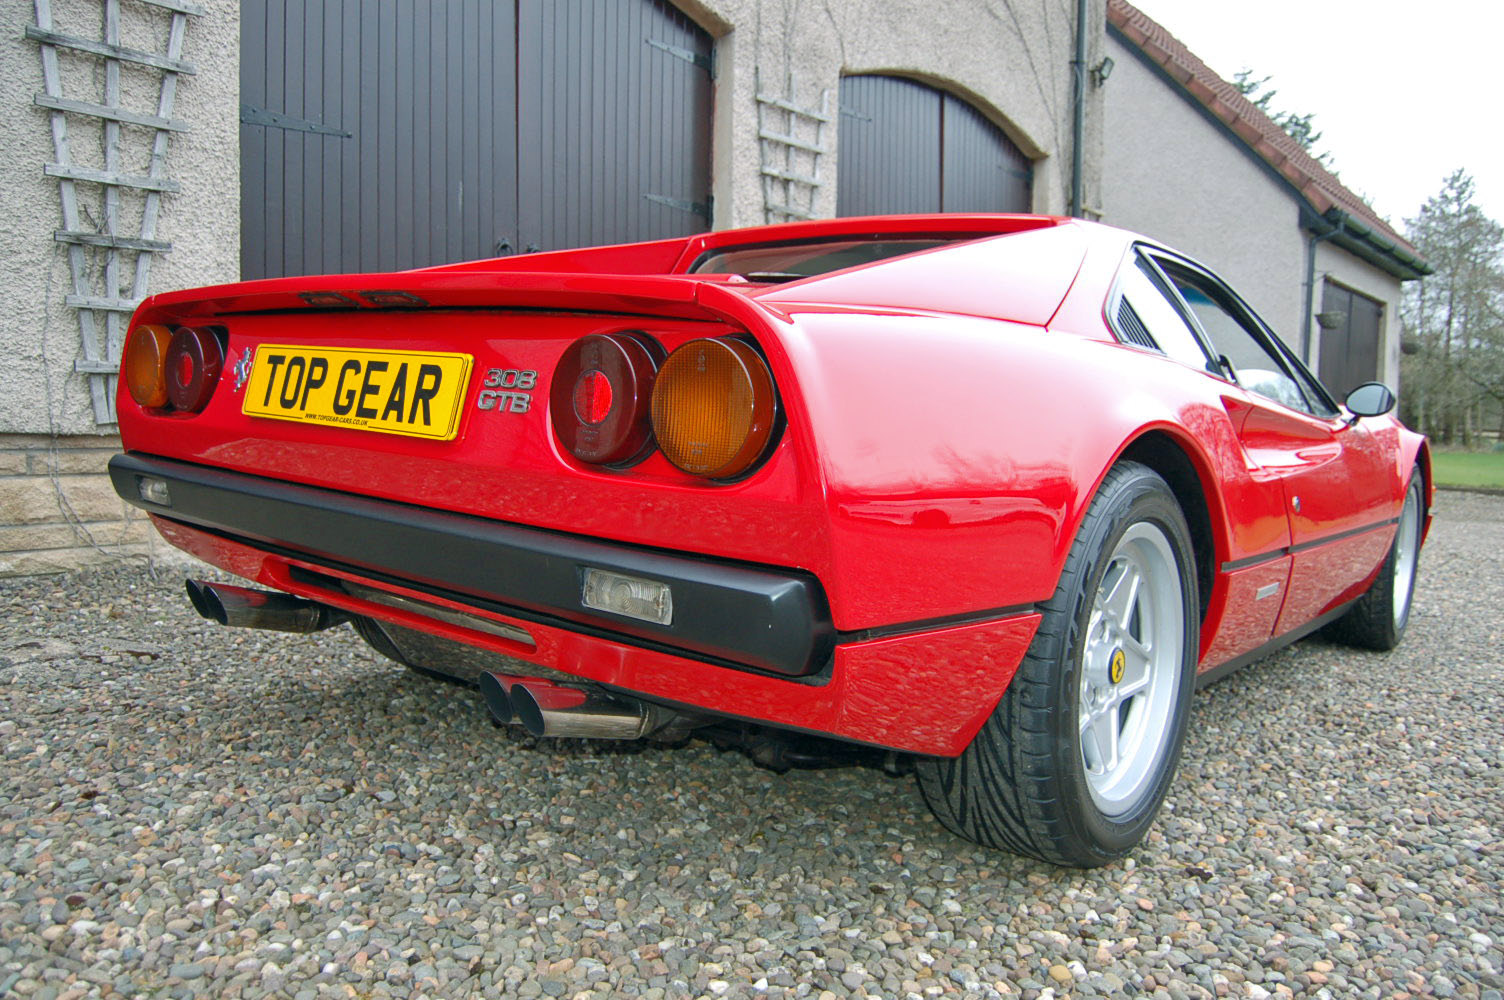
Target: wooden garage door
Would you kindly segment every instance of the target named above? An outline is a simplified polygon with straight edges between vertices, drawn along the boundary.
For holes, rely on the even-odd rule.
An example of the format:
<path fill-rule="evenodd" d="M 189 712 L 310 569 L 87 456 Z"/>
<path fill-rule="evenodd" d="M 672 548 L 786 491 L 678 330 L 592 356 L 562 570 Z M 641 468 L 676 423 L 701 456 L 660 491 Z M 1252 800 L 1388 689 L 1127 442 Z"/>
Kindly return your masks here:
<path fill-rule="evenodd" d="M 1378 378 L 1380 339 L 1384 306 L 1380 302 L 1327 280 L 1324 285 L 1321 307 L 1322 328 L 1320 335 L 1319 377 L 1340 401 L 1356 386 Z"/>
<path fill-rule="evenodd" d="M 682 235 L 708 228 L 712 39 L 662 0 L 247 0 L 242 6 L 242 271 L 244 277 L 398 269 L 517 252 Z"/>
<path fill-rule="evenodd" d="M 847 76 L 841 80 L 837 209 L 839 216 L 921 212 L 1026 212 L 1031 210 L 1032 163 L 1000 129 L 969 104 L 955 96 L 906 78 L 876 75 Z"/>

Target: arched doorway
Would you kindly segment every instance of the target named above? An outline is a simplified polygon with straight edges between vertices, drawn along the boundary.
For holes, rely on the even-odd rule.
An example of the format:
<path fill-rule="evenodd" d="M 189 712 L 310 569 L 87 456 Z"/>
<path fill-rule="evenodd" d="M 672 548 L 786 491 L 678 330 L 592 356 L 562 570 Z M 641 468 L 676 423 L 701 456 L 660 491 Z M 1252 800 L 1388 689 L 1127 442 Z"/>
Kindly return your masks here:
<path fill-rule="evenodd" d="M 906 78 L 881 75 L 855 75 L 841 79 L 837 215 L 855 215 L 942 212 L 1026 212 L 1032 209 L 1032 162 L 1005 134 L 974 107 L 954 95 Z"/>

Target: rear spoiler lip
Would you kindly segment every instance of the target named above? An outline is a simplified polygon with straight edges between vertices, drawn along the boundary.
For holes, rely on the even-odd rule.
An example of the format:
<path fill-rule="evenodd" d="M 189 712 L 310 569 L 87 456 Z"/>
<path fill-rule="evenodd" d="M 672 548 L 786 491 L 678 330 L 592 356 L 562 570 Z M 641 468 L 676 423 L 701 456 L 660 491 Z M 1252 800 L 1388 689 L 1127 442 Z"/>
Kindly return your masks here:
<path fill-rule="evenodd" d="M 459 272 L 415 271 L 266 279 L 169 292 L 148 297 L 136 310 L 132 325 L 192 317 L 204 319 L 241 314 L 275 312 L 309 313 L 318 312 L 419 311 L 426 309 L 540 309 L 632 314 L 703 320 L 720 318 L 698 304 L 700 287 L 716 282 L 683 275 L 605 275 L 570 272 L 509 272 L 472 270 Z M 416 298 L 412 305 L 374 304 L 364 296 L 394 291 Z M 332 293 L 348 299 L 351 305 L 332 306 L 308 303 L 305 294 Z"/>
<path fill-rule="evenodd" d="M 727 284 L 724 276 L 687 274 L 694 260 L 709 250 L 775 239 L 780 242 L 807 238 L 932 233 L 965 240 L 1064 225 L 1072 220 L 1050 216 L 977 214 L 858 217 L 719 231 L 656 242 L 549 252 L 538 255 L 537 264 L 570 264 L 570 270 L 524 270 L 526 257 L 505 257 L 402 271 L 259 279 L 163 293 L 146 298 L 137 309 L 133 324 L 201 319 L 247 313 L 383 310 L 423 308 L 538 309 L 630 314 L 689 319 L 715 319 L 695 305 L 704 289 Z M 422 300 L 407 306 L 372 303 L 360 297 L 369 292 L 402 292 Z M 311 304 L 301 296 L 317 292 L 337 293 L 351 300 L 349 307 Z M 625 262 L 653 268 L 653 272 L 608 270 Z M 768 289 L 749 284 L 733 292 L 739 299 Z M 766 315 L 785 316 L 783 309 L 769 304 L 761 311 Z"/>

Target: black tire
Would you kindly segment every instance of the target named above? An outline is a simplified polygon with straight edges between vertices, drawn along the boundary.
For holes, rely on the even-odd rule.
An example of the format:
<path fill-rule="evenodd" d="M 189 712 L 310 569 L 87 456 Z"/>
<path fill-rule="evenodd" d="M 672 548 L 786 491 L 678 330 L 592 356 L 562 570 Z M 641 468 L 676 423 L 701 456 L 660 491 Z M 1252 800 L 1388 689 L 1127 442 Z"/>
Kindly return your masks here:
<path fill-rule="evenodd" d="M 1143 464 L 1124 461 L 1113 468 L 1094 497 L 1069 554 L 1054 596 L 1039 609 L 1044 619 L 1017 672 L 992 715 L 959 758 L 923 758 L 915 767 L 921 794 L 941 824 L 965 839 L 1060 865 L 1094 868 L 1119 858 L 1140 843 L 1157 814 L 1178 762 L 1194 683 L 1199 631 L 1199 607 L 1192 543 L 1184 516 L 1165 480 Z M 1153 578 L 1159 606 L 1172 610 L 1178 601 L 1171 585 L 1178 585 L 1179 626 L 1166 614 L 1145 612 L 1131 597 L 1128 621 L 1163 620 L 1153 647 L 1163 650 L 1142 669 L 1156 679 L 1146 689 L 1155 709 L 1140 718 L 1136 694 L 1110 709 L 1092 709 L 1099 721 L 1113 715 L 1116 732 L 1148 732 L 1152 721 L 1156 751 L 1136 762 L 1135 793 L 1117 808 L 1101 805 L 1104 777 L 1089 776 L 1086 755 L 1099 730 L 1083 738 L 1082 721 L 1094 717 L 1082 707 L 1087 695 L 1102 695 L 1103 703 L 1125 677 L 1119 656 L 1128 639 L 1111 652 L 1111 686 L 1100 687 L 1102 641 L 1096 640 L 1110 595 L 1100 590 L 1110 568 L 1119 582 L 1131 569 L 1121 551 L 1143 538 L 1153 543 L 1161 571 Z"/>
<path fill-rule="evenodd" d="M 1326 632 L 1334 640 L 1357 647 L 1385 652 L 1396 647 L 1402 639 L 1410 617 L 1421 539 L 1426 514 L 1421 473 L 1417 469 L 1412 471 L 1394 541 L 1374 582 L 1343 616 L 1327 627 Z"/>

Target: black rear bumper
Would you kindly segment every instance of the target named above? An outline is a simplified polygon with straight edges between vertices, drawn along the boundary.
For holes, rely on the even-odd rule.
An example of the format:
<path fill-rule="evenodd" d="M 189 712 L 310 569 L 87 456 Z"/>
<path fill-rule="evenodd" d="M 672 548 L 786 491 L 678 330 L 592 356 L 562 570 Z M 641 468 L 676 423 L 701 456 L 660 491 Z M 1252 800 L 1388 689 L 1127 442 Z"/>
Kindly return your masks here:
<path fill-rule="evenodd" d="M 788 676 L 805 676 L 819 671 L 830 658 L 835 638 L 823 589 L 812 575 L 675 554 L 297 484 L 139 454 L 112 457 L 108 467 L 117 493 L 126 501 L 153 514 L 204 528 L 271 551 L 286 551 L 399 580 L 417 588 L 462 595 L 517 611 L 519 617 L 607 635 L 629 643 L 682 650 L 689 654 Z M 598 611 L 582 604 L 583 573 L 589 567 L 667 583 L 673 592 L 673 621 L 665 626 Z M 146 501 L 140 493 L 142 476 L 165 481 L 171 499 L 166 505 Z"/>

